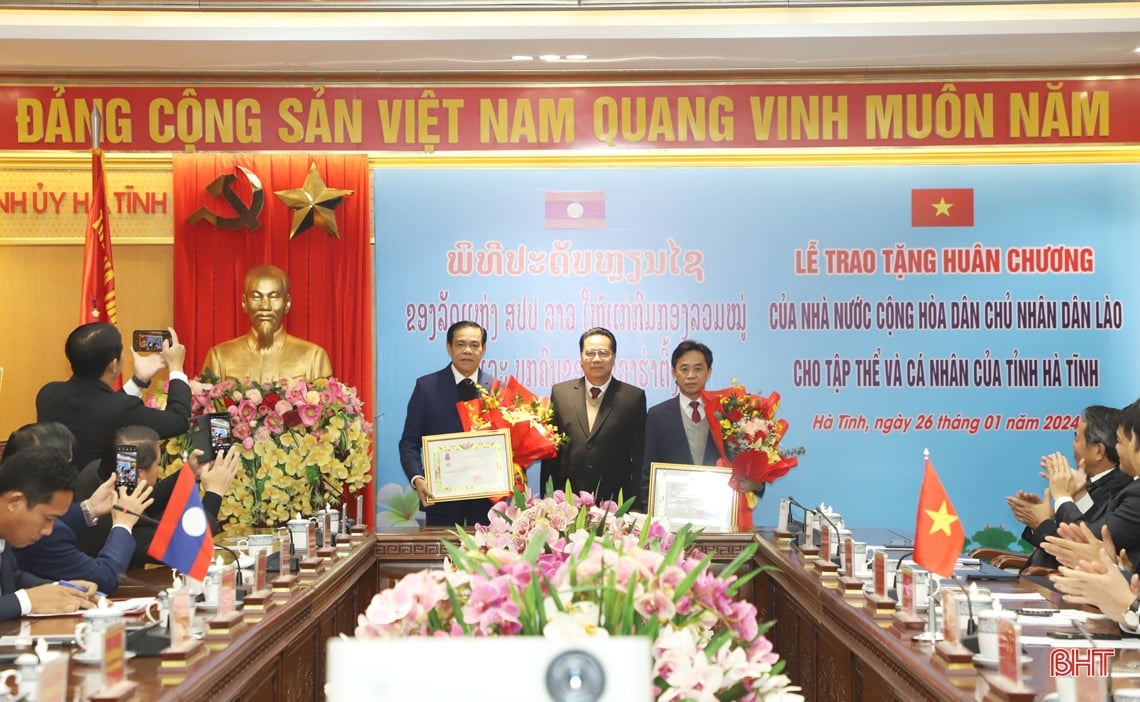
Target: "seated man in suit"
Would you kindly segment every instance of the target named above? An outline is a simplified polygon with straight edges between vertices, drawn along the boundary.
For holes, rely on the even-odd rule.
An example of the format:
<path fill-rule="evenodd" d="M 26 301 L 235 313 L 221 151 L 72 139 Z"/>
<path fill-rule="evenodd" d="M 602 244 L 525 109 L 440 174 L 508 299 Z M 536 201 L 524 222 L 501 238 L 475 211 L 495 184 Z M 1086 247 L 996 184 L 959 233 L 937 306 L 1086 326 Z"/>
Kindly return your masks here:
<path fill-rule="evenodd" d="M 151 502 L 149 498 L 155 476 L 140 477 L 137 487 L 128 494 L 125 488 L 119 488 L 117 496 L 114 476 L 103 483 L 85 503 L 73 503 L 66 513 L 56 521 L 52 532 L 29 546 L 14 549 L 18 565 L 24 572 L 53 580 L 86 581 L 93 582 L 101 593 L 112 594 L 118 589 L 120 577 L 128 568 L 135 545 L 132 530 L 140 514 Z M 65 456 L 70 456 L 73 439 L 71 432 L 58 422 L 22 426 L 9 437 L 4 451 L 15 453 L 33 445 L 57 449 Z M 90 556 L 81 551 L 78 544 L 78 535 L 87 533 L 89 527 L 87 519 L 97 519 L 109 513 L 113 527 L 102 548 L 96 555 Z M 112 510 L 114 503 L 130 511 Z"/>
<path fill-rule="evenodd" d="M 52 532 L 55 520 L 63 516 L 71 505 L 76 473 L 64 454 L 53 448 L 34 446 L 14 454 L 0 465 L 0 620 L 7 620 L 34 613 L 74 612 L 95 607 L 95 585 L 90 583 L 82 583 L 88 589 L 82 590 L 61 585 L 20 570 L 12 549 L 28 546 Z"/>
<path fill-rule="evenodd" d="M 36 399 L 37 421 L 59 421 L 76 436 L 72 462 L 80 467 L 100 457 L 118 428 L 129 425 L 149 426 L 163 438 L 176 436 L 188 431 L 191 402 L 191 392 L 183 366 L 187 349 L 179 343 L 177 334 L 171 329 L 171 341 L 163 341 L 163 351 L 155 358 L 135 354 L 135 377 L 120 391 L 112 391 L 112 385 L 121 377 L 123 345 L 121 335 L 115 326 L 105 323 L 92 323 L 79 326 L 69 335 L 64 349 L 74 374 L 69 380 L 52 382 L 41 388 Z M 169 385 L 166 409 L 147 408 L 136 394 L 138 387 L 145 387 L 164 364 L 169 370 Z"/>
<path fill-rule="evenodd" d="M 713 355 L 709 346 L 692 340 L 684 340 L 673 350 L 671 363 L 679 394 L 649 409 L 646 417 L 645 444 L 641 475 L 640 507 L 647 508 L 651 463 L 669 463 L 714 466 L 719 456 L 704 410 L 701 395 L 712 372 Z"/>
<path fill-rule="evenodd" d="M 455 322 L 447 331 L 446 346 L 452 362 L 441 370 L 418 378 L 409 401 L 403 431 L 398 445 L 402 468 L 415 489 L 424 508 L 429 526 L 445 526 L 487 524 L 491 501 L 482 498 L 435 503 L 425 481 L 422 452 L 422 437 L 463 432 L 456 404 L 460 401 L 473 400 L 480 396 L 475 384 L 489 389 L 493 379 L 479 367 L 486 350 L 486 329 L 472 321 Z"/>
<path fill-rule="evenodd" d="M 542 490 L 551 479 L 555 489 L 563 489 L 568 479 L 574 491 L 592 492 L 598 501 L 637 498 L 640 492 L 646 425 L 646 398 L 643 390 L 612 378 L 616 357 L 616 339 L 610 330 L 597 327 L 584 332 L 579 341 L 583 377 L 556 384 L 551 391 L 553 421 L 570 439 L 555 458 L 544 460 L 541 466 Z"/>
<path fill-rule="evenodd" d="M 1039 547 L 1045 536 L 1057 534 L 1057 523 L 1100 520 L 1113 496 L 1132 481 L 1132 477 L 1118 469 L 1119 459 L 1116 448 L 1116 429 L 1120 422 L 1120 410 L 1097 405 L 1085 407 L 1073 438 L 1073 457 L 1080 471 L 1078 480 L 1070 487 L 1069 481 L 1060 479 L 1063 469 L 1072 471 L 1067 461 L 1059 452 L 1043 457 L 1042 464 L 1048 475 L 1058 475 L 1057 479 L 1050 482 L 1050 489 L 1043 500 L 1032 494 L 1022 493 L 1007 499 L 1015 517 L 1026 526 L 1021 536 L 1036 548 L 1026 561 L 1026 567 L 1057 568 L 1057 561 Z M 1055 502 L 1051 505 L 1049 501 L 1050 495 Z"/>
<path fill-rule="evenodd" d="M 1102 513 L 1095 519 L 1080 519 L 1079 512 L 1071 497 L 1077 492 L 1072 470 L 1064 462 L 1053 462 L 1048 465 L 1050 489 L 1059 495 L 1057 510 L 1058 518 L 1063 521 L 1080 521 L 1092 535 L 1102 535 L 1105 529 L 1117 548 L 1124 550 L 1133 564 L 1140 563 L 1140 481 L 1132 480 L 1111 497 Z M 1120 470 L 1133 479 L 1140 473 L 1140 400 L 1131 404 L 1122 411 L 1116 433 L 1116 446 Z M 1095 537 L 1083 543 L 1065 537 L 1060 530 L 1058 535 L 1046 536 L 1041 547 L 1063 565 L 1074 568 L 1082 560 L 1091 563 L 1098 561 L 1101 544 Z"/>

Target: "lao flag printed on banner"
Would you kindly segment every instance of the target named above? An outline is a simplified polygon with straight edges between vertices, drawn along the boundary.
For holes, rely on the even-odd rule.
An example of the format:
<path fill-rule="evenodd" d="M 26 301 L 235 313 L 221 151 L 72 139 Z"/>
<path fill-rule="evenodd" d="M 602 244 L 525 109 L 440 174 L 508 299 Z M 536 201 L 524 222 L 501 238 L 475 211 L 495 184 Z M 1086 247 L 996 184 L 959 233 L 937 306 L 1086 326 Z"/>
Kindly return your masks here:
<path fill-rule="evenodd" d="M 595 191 L 591 192 L 545 192 L 545 225 L 547 229 L 602 229 L 605 225 L 605 201 L 604 192 Z"/>
<path fill-rule="evenodd" d="M 179 472 L 173 492 L 148 550 L 149 555 L 180 572 L 198 580 L 204 580 L 213 555 L 213 538 L 193 473 L 188 466 L 184 465 Z"/>
<path fill-rule="evenodd" d="M 912 227 L 974 227 L 974 190 L 970 188 L 944 188 L 942 189 L 912 189 Z"/>

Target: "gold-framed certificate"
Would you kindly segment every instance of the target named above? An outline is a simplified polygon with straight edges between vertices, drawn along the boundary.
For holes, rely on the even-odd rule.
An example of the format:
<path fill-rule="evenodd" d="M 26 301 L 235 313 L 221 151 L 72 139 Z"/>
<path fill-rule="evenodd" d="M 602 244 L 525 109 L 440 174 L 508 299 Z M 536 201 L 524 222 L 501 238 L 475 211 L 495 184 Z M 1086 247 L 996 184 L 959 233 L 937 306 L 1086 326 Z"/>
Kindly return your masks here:
<path fill-rule="evenodd" d="M 736 493 L 729 484 L 733 469 L 725 467 L 659 463 L 655 462 L 650 464 L 650 479 L 648 501 L 650 515 L 667 519 L 672 524 L 688 523 L 708 531 L 735 531 L 738 501 Z"/>
<path fill-rule="evenodd" d="M 509 494 L 512 490 L 512 455 L 509 429 L 494 430 L 423 436 L 422 451 L 426 486 L 436 502 L 441 502 Z"/>

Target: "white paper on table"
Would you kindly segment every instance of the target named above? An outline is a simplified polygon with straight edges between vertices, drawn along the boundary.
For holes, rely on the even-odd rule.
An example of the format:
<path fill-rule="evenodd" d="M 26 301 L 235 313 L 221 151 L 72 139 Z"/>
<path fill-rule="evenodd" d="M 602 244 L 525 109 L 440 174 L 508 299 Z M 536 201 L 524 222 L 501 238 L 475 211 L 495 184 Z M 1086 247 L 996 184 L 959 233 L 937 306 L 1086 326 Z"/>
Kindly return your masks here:
<path fill-rule="evenodd" d="M 1041 595 L 1036 593 L 992 593 L 992 598 L 1003 601 L 1015 601 L 1019 602 L 1030 601 L 1040 601 L 1044 602 L 1045 598 Z"/>
<path fill-rule="evenodd" d="M 1107 648 L 1140 650 L 1140 638 L 1106 639 L 1093 638 L 1093 645 L 1087 640 L 1081 639 L 1063 640 L 1050 638 L 1045 636 L 1030 636 L 1022 635 L 1021 643 L 1026 646 L 1046 646 L 1054 648 L 1087 648 L 1094 645 L 1099 648 Z M 1113 675 L 1117 674 L 1114 668 Z"/>

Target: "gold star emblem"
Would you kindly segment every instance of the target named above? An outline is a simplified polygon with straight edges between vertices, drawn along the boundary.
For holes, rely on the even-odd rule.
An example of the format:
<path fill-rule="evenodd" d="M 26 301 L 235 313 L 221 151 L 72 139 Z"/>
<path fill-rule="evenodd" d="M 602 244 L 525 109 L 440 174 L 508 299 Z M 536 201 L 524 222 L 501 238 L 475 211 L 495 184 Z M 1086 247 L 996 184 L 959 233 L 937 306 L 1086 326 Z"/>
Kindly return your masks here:
<path fill-rule="evenodd" d="M 294 212 L 290 234 L 290 240 L 312 227 L 316 227 L 327 232 L 332 237 L 339 238 L 338 230 L 334 210 L 342 204 L 345 198 L 353 194 L 353 190 L 330 188 L 326 186 L 314 163 L 310 168 L 303 185 L 300 189 L 275 191 L 276 196 Z"/>
<path fill-rule="evenodd" d="M 943 500 L 940 507 L 937 511 L 933 510 L 924 510 L 932 521 L 929 534 L 933 534 L 938 531 L 942 531 L 947 536 L 951 536 L 951 525 L 958 520 L 957 515 L 950 513 L 947 509 L 947 501 Z"/>
<path fill-rule="evenodd" d="M 931 205 L 935 208 L 935 216 L 950 216 L 950 208 L 954 206 L 953 203 L 947 203 L 944 197 L 942 197 L 939 202 Z"/>

